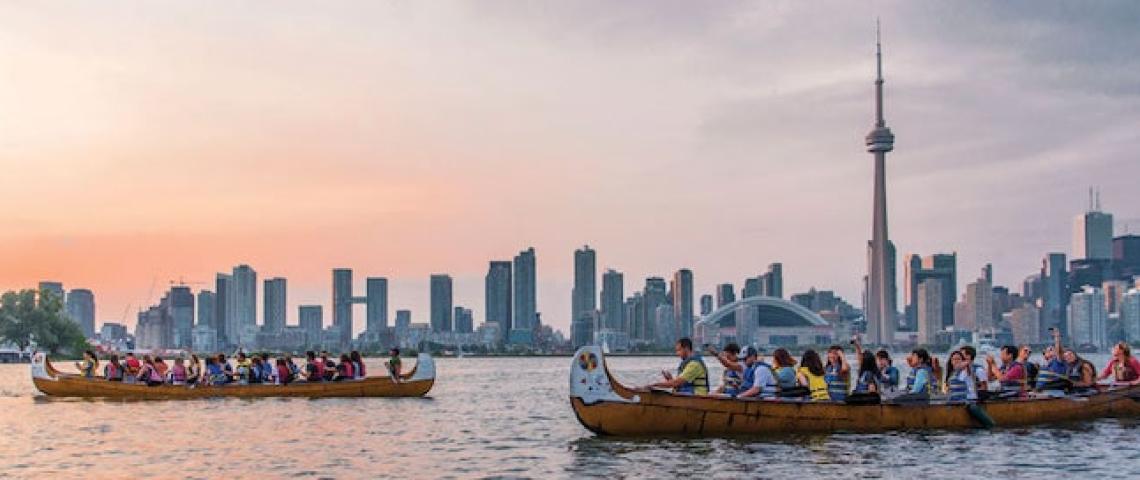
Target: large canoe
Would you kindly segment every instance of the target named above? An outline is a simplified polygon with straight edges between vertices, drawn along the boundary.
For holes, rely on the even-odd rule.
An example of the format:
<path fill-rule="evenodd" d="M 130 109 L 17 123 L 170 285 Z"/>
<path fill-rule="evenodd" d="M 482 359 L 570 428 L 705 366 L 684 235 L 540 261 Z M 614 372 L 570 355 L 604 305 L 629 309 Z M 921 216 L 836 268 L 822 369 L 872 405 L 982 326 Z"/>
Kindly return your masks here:
<path fill-rule="evenodd" d="M 139 399 L 190 399 L 216 397 L 237 397 L 246 398 L 269 397 L 420 397 L 426 395 L 434 385 L 435 375 L 434 362 L 430 355 L 421 353 L 414 368 L 402 377 L 400 382 L 394 382 L 390 376 L 368 377 L 363 379 L 332 382 L 296 382 L 285 386 L 268 384 L 209 386 L 164 385 L 151 387 L 143 384 L 108 381 L 101 378 L 86 378 L 78 374 L 64 373 L 55 369 L 43 353 L 36 353 L 31 364 L 31 374 L 34 385 L 41 392 L 49 396 Z"/>
<path fill-rule="evenodd" d="M 850 405 L 839 402 L 817 402 L 788 399 L 737 399 L 718 396 L 697 396 L 622 386 L 609 372 L 601 348 L 591 346 L 579 349 L 572 360 L 570 380 L 570 401 L 577 418 L 584 427 L 599 435 L 630 436 L 680 435 L 685 436 L 715 436 L 813 432 L 872 432 L 925 429 L 964 429 L 988 426 L 1021 426 L 1107 417 L 1140 416 L 1140 386 L 1106 390 L 1088 396 L 1055 398 L 1045 397 L 987 402 L 973 406 L 957 403 Z"/>

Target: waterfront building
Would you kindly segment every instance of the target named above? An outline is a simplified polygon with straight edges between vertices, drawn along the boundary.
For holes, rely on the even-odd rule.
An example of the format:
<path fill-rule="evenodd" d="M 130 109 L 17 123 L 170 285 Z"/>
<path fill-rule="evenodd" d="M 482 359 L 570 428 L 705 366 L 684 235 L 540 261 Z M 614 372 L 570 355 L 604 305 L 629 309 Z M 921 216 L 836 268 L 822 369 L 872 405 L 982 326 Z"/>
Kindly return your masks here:
<path fill-rule="evenodd" d="M 515 256 L 513 278 L 514 285 L 513 296 L 514 305 L 512 330 L 521 330 L 526 332 L 517 334 L 511 333 L 511 338 L 518 338 L 521 342 L 528 338 L 532 340 L 524 342 L 530 344 L 533 339 L 533 331 L 537 326 L 537 282 L 536 257 L 534 248 L 530 247 Z"/>
<path fill-rule="evenodd" d="M 668 288 L 664 279 L 660 277 L 650 277 L 646 280 L 639 304 L 634 304 L 635 310 L 626 318 L 632 328 L 626 330 L 630 335 L 630 340 L 642 343 L 651 344 L 656 343 L 656 333 L 657 327 L 653 314 L 659 306 L 668 305 Z M 669 307 L 674 308 L 674 320 L 678 325 L 670 329 L 675 332 L 683 332 L 682 322 L 684 317 L 683 309 L 676 308 L 678 301 Z M 673 294 L 677 294 L 675 286 Z M 691 306 L 691 295 L 689 301 Z"/>
<path fill-rule="evenodd" d="M 718 284 L 715 291 L 716 293 L 716 308 L 718 309 L 735 301 L 736 301 L 733 285 L 730 283 Z"/>
<path fill-rule="evenodd" d="M 1072 343 L 1078 348 L 1091 346 L 1101 351 L 1106 351 L 1108 345 L 1107 332 L 1107 326 L 1108 316 L 1105 307 L 1104 294 L 1099 288 L 1086 286 L 1080 291 L 1072 294 L 1069 306 L 1069 330 Z"/>
<path fill-rule="evenodd" d="M 1096 192 L 1094 201 L 1094 192 L 1090 188 L 1090 201 L 1089 210 L 1082 214 L 1075 217 L 1073 231 L 1073 259 L 1109 260 L 1113 258 L 1113 218 L 1112 214 L 1101 211 L 1099 201 L 1099 192 Z"/>
<path fill-rule="evenodd" d="M 474 333 L 473 318 L 473 313 L 471 309 L 468 309 L 461 306 L 456 306 L 454 309 L 454 314 L 455 333 Z"/>
<path fill-rule="evenodd" d="M 1122 296 L 1120 304 L 1121 329 L 1126 341 L 1131 343 L 1140 342 L 1140 289 L 1132 288 Z"/>
<path fill-rule="evenodd" d="M 485 322 L 496 322 L 499 326 L 499 332 L 502 336 L 498 343 L 506 343 L 512 321 L 512 263 L 508 261 L 491 261 L 485 279 Z"/>
<path fill-rule="evenodd" d="M 918 329 L 917 310 L 917 288 L 919 284 L 927 279 L 939 279 L 943 281 L 942 286 L 943 298 L 941 302 L 943 309 L 940 316 L 943 323 L 939 330 L 952 326 L 954 322 L 954 304 L 957 300 L 956 253 L 946 254 L 942 253 L 921 257 L 917 255 L 908 255 L 905 260 L 904 307 L 905 324 L 908 331 L 914 331 Z"/>
<path fill-rule="evenodd" d="M 183 286 L 174 286 L 170 290 L 165 301 L 170 321 L 170 341 L 169 345 L 175 348 L 186 349 L 191 348 L 193 340 L 192 335 L 195 317 L 194 313 L 195 305 L 195 298 L 189 287 Z"/>
<path fill-rule="evenodd" d="M 897 321 L 894 251 L 888 233 L 885 165 L 886 153 L 893 151 L 894 135 L 886 125 L 883 109 L 883 87 L 881 43 L 876 39 L 876 62 L 877 76 L 875 82 L 875 126 L 865 139 L 867 150 L 874 155 L 874 175 L 872 237 L 869 243 L 869 262 L 865 311 L 867 326 L 867 342 L 874 344 L 884 344 L 893 342 Z"/>
<path fill-rule="evenodd" d="M 622 273 L 609 268 L 602 276 L 601 307 L 601 322 L 596 331 L 604 330 L 620 331 L 625 327 L 626 323 L 624 304 L 624 277 Z"/>
<path fill-rule="evenodd" d="M 754 278 L 747 278 L 745 281 L 744 286 L 741 292 L 741 298 L 747 298 L 761 295 L 761 277 L 756 277 Z"/>
<path fill-rule="evenodd" d="M 73 289 L 66 294 L 66 312 L 68 317 L 78 324 L 86 338 L 90 338 L 94 337 L 95 331 L 95 305 L 93 293 L 87 289 Z"/>
<path fill-rule="evenodd" d="M 1133 287 L 1130 283 L 1123 280 L 1106 280 L 1100 285 L 1105 297 L 1105 306 L 1106 310 L 1109 314 L 1120 313 L 1120 307 L 1123 295 Z"/>
<path fill-rule="evenodd" d="M 451 276 L 444 274 L 433 274 L 430 278 L 430 321 L 432 332 L 450 332 L 454 330 L 453 325 L 453 282 Z"/>
<path fill-rule="evenodd" d="M 1004 319 L 1009 322 L 1011 332 L 1015 343 L 1019 345 L 1040 343 L 1044 338 L 1040 329 L 1040 310 L 1032 304 L 1027 303 L 1019 306 L 1003 314 Z"/>
<path fill-rule="evenodd" d="M 320 343 L 324 343 L 324 337 L 333 333 L 339 333 L 343 336 L 340 339 L 342 345 L 347 345 L 351 342 L 352 332 L 354 328 L 353 311 L 353 306 L 356 300 L 353 295 L 353 271 L 349 268 L 334 268 L 332 272 L 332 325 L 334 329 L 323 331 Z"/>
<path fill-rule="evenodd" d="M 300 305 L 298 309 L 299 328 L 306 333 L 306 345 L 315 345 L 319 343 L 321 338 L 323 327 L 323 307 L 320 305 Z"/>
<path fill-rule="evenodd" d="M 1068 302 L 1070 298 L 1065 254 L 1053 252 L 1046 255 L 1043 259 L 1040 274 L 1043 285 L 1041 292 L 1041 301 L 1042 305 L 1041 314 L 1042 330 L 1046 332 L 1048 328 L 1058 328 L 1067 338 L 1069 334 L 1067 329 L 1068 323 L 1066 319 Z"/>
<path fill-rule="evenodd" d="M 191 334 L 191 347 L 194 352 L 216 352 L 220 350 L 218 342 L 218 334 L 217 330 L 208 324 L 201 324 L 193 327 Z"/>
<path fill-rule="evenodd" d="M 1114 238 L 1112 243 L 1113 253 L 1113 261 L 1119 270 L 1121 276 L 1125 278 L 1140 276 L 1140 235 L 1127 234 L 1122 236 Z"/>
<path fill-rule="evenodd" d="M 728 342 L 735 342 L 742 345 L 754 345 L 766 347 L 831 344 L 835 337 L 835 328 L 820 316 L 798 304 L 777 297 L 759 296 L 739 300 L 713 311 L 710 315 L 704 316 L 694 325 L 694 343 L 723 345 Z"/>
<path fill-rule="evenodd" d="M 961 330 L 991 333 L 996 329 L 993 319 L 993 292 L 992 287 L 983 276 L 967 286 L 966 291 L 963 295 L 961 302 L 962 306 L 961 310 L 955 314 L 955 327 Z"/>
<path fill-rule="evenodd" d="M 217 340 L 219 347 L 224 348 L 237 343 L 230 340 L 231 325 L 230 324 L 233 297 L 232 293 L 233 285 L 232 276 L 224 273 L 217 273 L 216 277 L 215 286 L 214 322 L 212 326 L 216 329 Z"/>
<path fill-rule="evenodd" d="M 276 277 L 268 279 L 264 281 L 264 292 L 263 296 L 264 304 L 264 310 L 263 329 L 268 333 L 280 333 L 285 327 L 286 322 L 287 300 L 287 286 L 285 278 Z"/>
<path fill-rule="evenodd" d="M 597 292 L 596 283 L 597 279 L 596 260 L 596 252 L 587 245 L 574 251 L 574 285 L 572 289 L 572 305 L 571 320 L 572 324 L 583 322 L 597 310 Z"/>
<path fill-rule="evenodd" d="M 110 343 L 119 342 L 127 339 L 128 335 L 126 326 L 120 323 L 112 322 L 103 322 L 100 329 L 99 336 L 102 341 Z"/>
<path fill-rule="evenodd" d="M 217 330 L 215 321 L 216 315 L 216 294 L 209 290 L 201 290 L 197 295 L 196 305 L 197 311 L 197 317 L 196 326 L 208 326 L 214 329 L 215 341 L 216 341 Z"/>
<path fill-rule="evenodd" d="M 388 316 L 388 279 L 383 277 L 370 277 L 366 279 L 366 294 L 365 298 L 366 310 L 366 330 L 370 332 L 383 332 L 389 327 Z"/>
<path fill-rule="evenodd" d="M 1028 302 L 1035 302 L 1043 296 L 1044 283 L 1040 273 L 1035 273 L 1025 278 L 1022 285 L 1022 295 Z"/>
<path fill-rule="evenodd" d="M 676 335 L 682 337 L 691 337 L 694 320 L 694 283 L 692 270 L 687 269 L 680 269 L 674 273 L 672 284 L 674 315 L 674 320 L 677 324 Z"/>
<path fill-rule="evenodd" d="M 708 314 L 712 312 L 714 308 L 714 299 L 712 295 L 708 294 L 703 294 L 700 298 L 700 315 L 703 316 Z"/>
<path fill-rule="evenodd" d="M 927 278 L 918 284 L 915 294 L 916 300 L 915 304 L 918 338 L 919 344 L 933 345 L 937 343 L 937 334 L 943 330 L 942 312 L 944 311 L 942 303 L 944 298 L 942 291 L 944 287 L 945 281 L 939 278 Z"/>
<path fill-rule="evenodd" d="M 411 325 L 411 311 L 406 309 L 396 310 L 396 328 L 399 330 L 407 330 Z"/>
<path fill-rule="evenodd" d="M 256 327 L 257 323 L 257 310 L 256 306 L 257 292 L 257 272 L 248 265 L 242 264 L 233 268 L 232 275 L 232 317 L 226 319 L 231 323 L 227 327 L 227 332 L 232 335 L 236 333 L 238 346 L 252 346 L 256 341 L 255 335 L 257 331 Z M 234 341 L 234 337 L 229 340 Z"/>
<path fill-rule="evenodd" d="M 572 322 L 571 329 L 571 342 L 573 348 L 578 348 L 582 346 L 591 344 L 595 330 L 595 328 L 599 321 L 599 313 L 596 309 L 594 311 L 581 313 L 578 318 Z"/>

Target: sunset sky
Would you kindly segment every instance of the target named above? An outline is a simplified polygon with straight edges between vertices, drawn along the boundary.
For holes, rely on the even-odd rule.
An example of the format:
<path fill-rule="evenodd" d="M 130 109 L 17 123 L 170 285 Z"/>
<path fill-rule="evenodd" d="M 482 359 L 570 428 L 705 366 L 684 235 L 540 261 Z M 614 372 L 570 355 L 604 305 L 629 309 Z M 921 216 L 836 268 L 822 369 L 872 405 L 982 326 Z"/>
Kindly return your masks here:
<path fill-rule="evenodd" d="M 537 250 L 539 308 L 544 322 L 567 331 L 574 249 L 586 243 L 598 250 L 598 267 L 625 271 L 627 294 L 644 286 L 644 277 L 692 268 L 700 295 L 721 282 L 741 283 L 775 261 L 784 262 L 785 295 L 815 287 L 834 290 L 858 306 L 870 230 L 871 160 L 861 141 L 872 126 L 875 16 L 883 18 L 887 122 L 898 138 L 887 162 L 890 234 L 901 254 L 957 251 L 962 285 L 992 261 L 997 282 L 1017 290 L 1048 250 L 1070 252 L 1072 218 L 1086 207 L 1088 186 L 1099 185 L 1105 209 L 1116 215 L 1117 233 L 1140 231 L 1140 6 L 1137 2 L 956 4 L 941 2 L 521 2 L 277 2 L 5 2 L 0 8 L 0 200 L 6 209 L 0 235 L 0 290 L 26 288 L 48 279 L 95 290 L 98 322 L 123 320 L 133 326 L 137 310 L 156 301 L 173 280 L 213 283 L 214 274 L 248 262 L 264 277 L 289 278 L 289 324 L 296 324 L 297 304 L 330 303 L 332 267 L 354 267 L 361 296 L 365 275 L 388 276 L 392 308 L 411 308 L 416 322 L 427 322 L 429 274 L 443 272 L 456 276 L 455 303 L 475 309 L 476 324 L 483 321 L 483 278 L 489 260 L 508 259 L 529 245 Z"/>

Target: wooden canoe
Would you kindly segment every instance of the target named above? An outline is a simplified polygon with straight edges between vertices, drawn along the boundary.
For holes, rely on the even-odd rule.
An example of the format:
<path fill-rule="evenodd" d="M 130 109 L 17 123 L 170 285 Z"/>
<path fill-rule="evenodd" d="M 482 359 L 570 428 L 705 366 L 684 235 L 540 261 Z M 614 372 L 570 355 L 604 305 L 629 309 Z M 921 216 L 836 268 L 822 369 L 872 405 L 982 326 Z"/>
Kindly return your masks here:
<path fill-rule="evenodd" d="M 839 402 L 818 402 L 788 399 L 737 399 L 718 396 L 695 396 L 655 390 L 629 388 L 616 381 L 608 369 L 601 348 L 589 345 L 578 350 L 572 361 L 570 380 L 570 403 L 579 421 L 585 428 L 599 435 L 628 436 L 717 436 L 823 432 L 877 432 L 903 430 L 978 428 L 984 426 L 1010 427 L 1110 417 L 1140 416 L 1140 386 L 1111 389 L 1083 397 L 1044 397 L 986 402 L 975 406 L 957 403 L 850 405 Z M 993 425 L 984 425 L 975 417 L 980 409 Z"/>
<path fill-rule="evenodd" d="M 81 375 L 61 372 L 55 369 L 43 353 L 33 355 L 31 374 L 34 385 L 41 392 L 49 396 L 137 399 L 189 399 L 219 397 L 257 398 L 262 397 L 305 397 L 312 398 L 335 397 L 421 397 L 427 394 L 434 385 L 435 375 L 434 362 L 430 355 L 420 353 L 414 368 L 402 376 L 402 382 L 394 382 L 390 376 L 368 377 L 363 379 L 331 382 L 296 382 L 285 386 L 268 384 L 209 386 L 164 385 L 151 387 L 144 384 L 108 381 L 100 377 L 86 378 Z"/>

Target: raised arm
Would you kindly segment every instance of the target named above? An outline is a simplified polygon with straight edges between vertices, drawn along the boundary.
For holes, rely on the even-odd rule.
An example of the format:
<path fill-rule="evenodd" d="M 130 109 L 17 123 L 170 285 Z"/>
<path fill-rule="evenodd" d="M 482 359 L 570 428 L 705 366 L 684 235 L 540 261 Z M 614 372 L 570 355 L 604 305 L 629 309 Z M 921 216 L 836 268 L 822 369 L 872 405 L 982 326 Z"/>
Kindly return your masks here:
<path fill-rule="evenodd" d="M 1062 359 L 1063 349 L 1061 338 L 1061 334 L 1059 329 L 1053 328 L 1051 329 L 1054 342 L 1054 346 L 1055 354 L 1057 359 Z"/>

